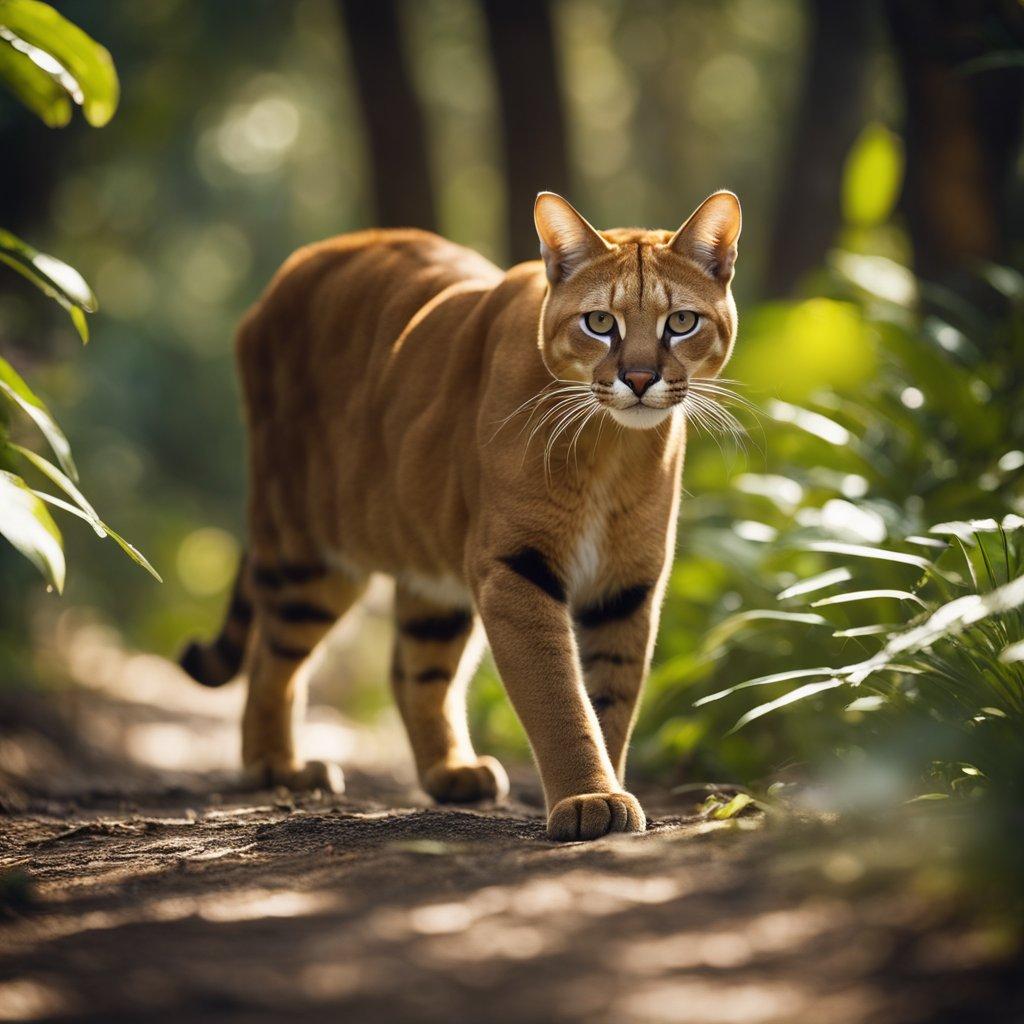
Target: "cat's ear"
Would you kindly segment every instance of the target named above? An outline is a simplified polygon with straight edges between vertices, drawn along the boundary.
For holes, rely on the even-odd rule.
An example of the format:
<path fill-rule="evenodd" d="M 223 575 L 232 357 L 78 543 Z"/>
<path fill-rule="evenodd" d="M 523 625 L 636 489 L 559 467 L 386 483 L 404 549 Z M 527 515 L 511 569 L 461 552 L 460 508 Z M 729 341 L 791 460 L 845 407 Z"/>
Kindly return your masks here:
<path fill-rule="evenodd" d="M 712 277 L 727 284 L 732 278 L 737 252 L 737 241 L 741 232 L 742 220 L 740 204 L 736 194 L 723 189 L 711 195 L 699 206 L 669 241 L 668 246 L 680 255 L 690 258 Z"/>
<path fill-rule="evenodd" d="M 586 262 L 610 250 L 612 246 L 562 197 L 552 192 L 540 192 L 536 198 L 534 212 L 535 225 L 540 242 L 540 252 L 545 264 L 549 281 L 554 284 L 567 279 Z"/>

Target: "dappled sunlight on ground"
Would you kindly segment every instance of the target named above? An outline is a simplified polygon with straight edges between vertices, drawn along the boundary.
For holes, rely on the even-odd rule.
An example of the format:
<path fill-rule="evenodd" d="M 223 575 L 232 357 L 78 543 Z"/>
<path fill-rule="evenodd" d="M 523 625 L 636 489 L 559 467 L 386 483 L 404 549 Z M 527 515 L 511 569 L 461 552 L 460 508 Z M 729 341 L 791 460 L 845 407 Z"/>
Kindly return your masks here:
<path fill-rule="evenodd" d="M 60 650 L 69 652 L 59 710 L 12 735 L 0 760 L 7 789 L 0 850 L 0 1020 L 276 1020 L 445 1021 L 743 1024 L 908 1024 L 938 1020 L 1005 1020 L 1014 1004 L 1012 952 L 998 932 L 962 916 L 938 869 L 923 877 L 920 851 L 933 848 L 924 832 L 846 831 L 815 818 L 749 816 L 718 822 L 699 811 L 697 792 L 645 794 L 652 825 L 647 834 L 558 846 L 547 841 L 531 773 L 513 770 L 513 799 L 499 808 L 434 809 L 412 784 L 401 734 L 361 729 L 314 705 L 308 739 L 311 752 L 342 758 L 350 776 L 345 796 L 244 793 L 230 787 L 242 688 L 201 691 L 164 660 L 132 654 L 96 624 L 64 622 Z"/>

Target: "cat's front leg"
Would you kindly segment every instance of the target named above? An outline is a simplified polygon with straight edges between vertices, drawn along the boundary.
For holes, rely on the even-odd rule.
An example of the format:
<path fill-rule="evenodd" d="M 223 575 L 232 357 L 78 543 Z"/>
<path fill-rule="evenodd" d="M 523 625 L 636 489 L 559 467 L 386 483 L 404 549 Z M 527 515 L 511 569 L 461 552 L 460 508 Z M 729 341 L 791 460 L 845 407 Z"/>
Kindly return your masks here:
<path fill-rule="evenodd" d="M 531 546 L 508 551 L 496 551 L 479 561 L 473 574 L 475 597 L 503 683 L 528 736 L 540 772 L 548 811 L 548 835 L 557 840 L 593 839 L 611 832 L 638 832 L 646 829 L 646 819 L 637 799 L 622 789 L 602 736 L 600 724 L 585 691 L 564 586 L 554 565 L 543 553 Z"/>

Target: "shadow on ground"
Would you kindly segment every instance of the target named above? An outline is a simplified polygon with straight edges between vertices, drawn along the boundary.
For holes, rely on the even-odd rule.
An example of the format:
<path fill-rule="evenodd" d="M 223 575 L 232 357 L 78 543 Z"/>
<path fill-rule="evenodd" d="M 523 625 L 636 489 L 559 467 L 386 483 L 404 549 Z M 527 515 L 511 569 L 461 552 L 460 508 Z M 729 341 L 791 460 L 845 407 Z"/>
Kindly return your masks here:
<path fill-rule="evenodd" d="M 308 1021 L 685 1022 L 708 1024 L 1007 1021 L 1024 1011 L 1012 954 L 922 871 L 924 841 L 911 824 L 897 833 L 762 816 L 714 823 L 668 794 L 647 794 L 653 825 L 645 835 L 558 846 L 547 841 L 531 781 L 514 787 L 522 799 L 499 808 L 444 810 L 428 807 L 403 772 L 375 763 L 349 771 L 349 791 L 342 797 L 231 793 L 221 772 L 156 771 L 119 750 L 114 758 L 84 740 L 83 725 L 95 736 L 129 735 L 133 700 L 107 686 L 74 691 L 74 723 L 38 697 L 12 698 L 3 703 L 5 805 L 0 834 L 4 884 L 0 893 L 0 1020 Z M 145 727 L 189 725 L 188 712 L 168 705 L 166 721 L 153 721 L 154 702 L 147 699 Z"/>

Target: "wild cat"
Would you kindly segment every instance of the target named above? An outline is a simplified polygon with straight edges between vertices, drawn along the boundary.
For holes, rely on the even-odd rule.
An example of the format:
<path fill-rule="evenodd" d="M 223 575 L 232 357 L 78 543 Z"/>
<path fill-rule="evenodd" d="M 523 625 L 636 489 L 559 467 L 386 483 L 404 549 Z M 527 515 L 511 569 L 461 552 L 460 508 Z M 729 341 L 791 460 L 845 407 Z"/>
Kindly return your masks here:
<path fill-rule="evenodd" d="M 374 571 L 395 578 L 395 639 L 391 682 L 424 790 L 440 802 L 500 798 L 508 792 L 506 773 L 494 758 L 476 755 L 467 728 L 465 698 L 486 635 L 503 682 L 531 744 L 546 795 L 548 836 L 569 841 L 646 829 L 645 812 L 623 785 L 627 747 L 651 654 L 674 544 L 688 412 L 710 394 L 736 340 L 737 312 L 730 288 L 742 223 L 737 196 L 720 190 L 705 200 L 677 231 L 593 228 L 563 197 L 545 192 L 537 197 L 534 214 L 542 258 L 504 272 L 476 253 L 419 230 L 377 230 L 345 235 L 299 250 L 285 263 L 239 329 L 237 348 L 250 440 L 249 544 L 222 632 L 211 645 L 191 644 L 181 659 L 184 669 L 203 685 L 220 686 L 244 669 L 249 679 L 241 742 L 245 770 L 253 785 L 342 788 L 338 767 L 297 758 L 292 713 L 302 702 L 300 666 L 329 629 L 356 602 Z"/>

